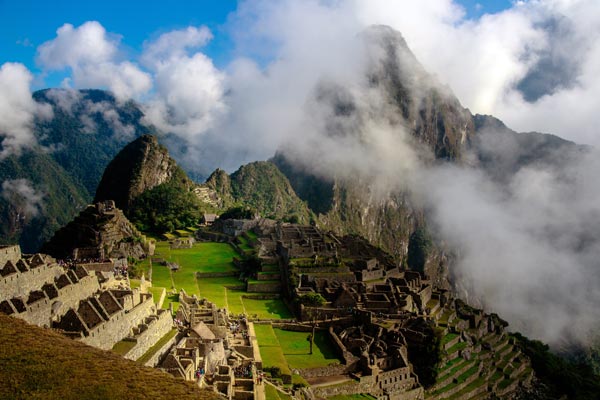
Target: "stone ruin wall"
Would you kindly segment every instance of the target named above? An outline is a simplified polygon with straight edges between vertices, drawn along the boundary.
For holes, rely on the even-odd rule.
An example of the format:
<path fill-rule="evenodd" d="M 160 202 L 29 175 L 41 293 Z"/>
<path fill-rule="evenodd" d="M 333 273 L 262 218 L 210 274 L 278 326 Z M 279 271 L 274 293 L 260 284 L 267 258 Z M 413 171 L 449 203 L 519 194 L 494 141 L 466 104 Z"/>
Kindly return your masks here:
<path fill-rule="evenodd" d="M 6 246 L 0 246 L 0 267 L 3 267 L 6 263 L 8 261 L 15 263 L 22 258 L 21 250 L 19 245 L 10 245 Z"/>
<path fill-rule="evenodd" d="M 137 343 L 125 356 L 126 359 L 136 360 L 146 353 L 152 346 L 172 329 L 173 324 L 173 320 L 168 310 L 158 310 L 158 315 L 155 317 L 147 317 L 148 323 L 145 330 L 132 338 Z"/>
<path fill-rule="evenodd" d="M 152 357 L 145 362 L 145 366 L 154 368 L 157 367 L 166 354 L 181 340 L 181 336 L 179 334 L 174 336 L 152 355 Z"/>
<path fill-rule="evenodd" d="M 45 264 L 30 269 L 24 272 L 18 271 L 17 272 L 0 278 L 0 301 L 9 300 L 15 297 L 22 297 L 29 296 L 29 293 L 35 290 L 39 290 L 43 285 L 49 282 L 53 282 L 55 277 L 57 277 L 64 273 L 64 269 L 56 264 Z"/>
<path fill-rule="evenodd" d="M 0 278 L 0 302 L 6 301 L 6 312 L 29 323 L 41 326 L 52 326 L 52 322 L 59 319 L 72 309 L 77 310 L 81 301 L 91 297 L 100 290 L 100 284 L 96 276 L 83 267 L 85 275 L 78 279 L 76 273 L 68 272 L 56 263 L 42 264 L 35 267 L 29 265 L 26 260 L 21 260 L 22 256 L 19 245 L 0 247 L 0 259 L 5 263 L 9 261 L 16 265 L 19 261 L 29 268 L 24 272 L 20 270 Z M 138 343 L 128 354 L 132 359 L 142 355 L 172 328 L 173 321 L 169 312 L 160 310 L 158 315 L 151 296 L 145 295 L 134 301 L 133 296 L 124 296 L 124 309 L 112 315 L 110 319 L 91 329 L 89 336 L 84 336 L 79 332 L 70 335 L 87 344 L 105 350 L 112 349 L 115 343 L 131 335 L 137 328 L 142 330 L 133 338 Z M 12 303 L 13 298 L 20 304 L 18 308 Z M 28 300 L 36 300 L 27 305 Z M 23 307 L 24 311 L 17 311 Z"/>
<path fill-rule="evenodd" d="M 80 300 L 89 297 L 100 288 L 97 278 L 91 275 L 87 275 L 76 282 L 59 289 L 57 287 L 58 296 L 54 298 L 50 299 L 47 295 L 35 302 L 26 306 L 26 310 L 20 313 L 15 313 L 13 315 L 26 321 L 26 322 L 40 326 L 51 326 L 52 320 L 61 317 L 71 308 L 77 308 Z M 54 304 L 63 303 L 53 311 Z M 25 302 L 29 295 L 24 297 Z"/>
<path fill-rule="evenodd" d="M 140 303 L 129 309 L 126 308 L 112 315 L 110 319 L 91 329 L 88 336 L 81 337 L 80 341 L 86 344 L 105 350 L 110 350 L 115 344 L 131 334 L 133 328 L 144 322 L 145 318 L 155 313 L 154 303 L 151 296 L 148 296 Z"/>

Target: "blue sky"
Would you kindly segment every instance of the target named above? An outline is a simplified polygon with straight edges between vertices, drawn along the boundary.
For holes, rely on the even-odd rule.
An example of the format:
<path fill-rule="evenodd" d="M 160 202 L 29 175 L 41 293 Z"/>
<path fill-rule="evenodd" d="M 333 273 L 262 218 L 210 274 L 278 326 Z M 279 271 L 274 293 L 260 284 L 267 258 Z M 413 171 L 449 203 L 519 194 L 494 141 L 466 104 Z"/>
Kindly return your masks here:
<path fill-rule="evenodd" d="M 234 0 L 218 0 L 179 1 L 145 0 L 142 7 L 138 1 L 108 0 L 97 2 L 75 0 L 0 0 L 0 64 L 7 62 L 21 62 L 37 75 L 41 72 L 35 62 L 36 48 L 44 42 L 55 38 L 57 29 L 67 22 L 77 27 L 87 21 L 94 20 L 99 21 L 107 31 L 121 36 L 125 48 L 132 52 L 139 52 L 145 39 L 152 39 L 165 32 L 190 26 L 207 25 L 214 34 L 214 38 L 203 50 L 214 62 L 217 67 L 222 67 L 230 61 L 233 49 L 232 41 L 223 27 L 227 20 L 229 14 L 236 10 L 238 1 Z M 511 7 L 511 0 L 459 0 L 466 10 L 468 18 L 477 18 L 485 13 L 493 13 Z M 33 86 L 56 86 L 66 74 L 55 72 L 35 81 Z"/>

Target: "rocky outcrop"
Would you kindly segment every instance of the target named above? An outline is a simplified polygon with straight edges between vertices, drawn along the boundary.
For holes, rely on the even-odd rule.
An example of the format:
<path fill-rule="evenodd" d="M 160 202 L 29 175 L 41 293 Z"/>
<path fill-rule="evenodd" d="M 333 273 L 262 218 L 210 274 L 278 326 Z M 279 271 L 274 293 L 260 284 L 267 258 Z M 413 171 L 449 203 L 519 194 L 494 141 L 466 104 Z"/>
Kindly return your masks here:
<path fill-rule="evenodd" d="M 72 257 L 79 258 L 105 258 L 112 257 L 116 258 L 125 257 L 143 258 L 145 254 L 144 247 L 145 238 L 125 216 L 122 211 L 115 207 L 114 202 L 108 201 L 88 206 L 71 222 L 57 231 L 53 237 L 42 246 L 43 252 L 61 259 Z"/>
<path fill-rule="evenodd" d="M 155 137 L 151 135 L 143 135 L 123 148 L 109 164 L 106 169 L 96 192 L 95 202 L 107 200 L 114 200 L 117 207 L 127 213 L 135 198 L 150 189 L 174 179 L 181 179 L 186 186 L 191 186 L 192 182 L 183 173 L 179 173 L 180 169 L 170 156 L 166 148 L 160 145 Z"/>

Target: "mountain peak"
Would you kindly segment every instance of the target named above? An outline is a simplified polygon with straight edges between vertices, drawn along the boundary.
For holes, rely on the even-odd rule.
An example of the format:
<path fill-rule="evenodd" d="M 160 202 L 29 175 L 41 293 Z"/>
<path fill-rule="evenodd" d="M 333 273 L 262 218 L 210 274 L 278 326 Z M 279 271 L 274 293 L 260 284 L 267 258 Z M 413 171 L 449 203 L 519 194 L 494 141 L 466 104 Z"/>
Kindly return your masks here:
<path fill-rule="evenodd" d="M 191 182 L 185 175 L 170 156 L 166 148 L 159 144 L 156 136 L 145 134 L 136 139 L 123 148 L 108 165 L 96 192 L 95 202 L 107 200 L 114 200 L 117 207 L 127 212 L 134 199 L 144 192 L 170 180 L 178 176 L 191 186 Z"/>

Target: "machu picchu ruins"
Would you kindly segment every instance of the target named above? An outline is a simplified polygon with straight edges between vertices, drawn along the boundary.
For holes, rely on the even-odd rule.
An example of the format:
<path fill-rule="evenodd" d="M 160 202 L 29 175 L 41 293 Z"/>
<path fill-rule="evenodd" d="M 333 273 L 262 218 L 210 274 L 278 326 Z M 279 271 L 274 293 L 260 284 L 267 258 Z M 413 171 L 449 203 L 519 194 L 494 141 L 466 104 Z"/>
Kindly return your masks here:
<path fill-rule="evenodd" d="M 18 246 L 1 247 L 0 311 L 40 326 L 50 328 L 71 338 L 101 349 L 116 351 L 124 357 L 158 369 L 229 399 L 263 399 L 267 390 L 284 391 L 294 398 L 321 398 L 367 394 L 377 399 L 398 400 L 438 399 L 484 399 L 493 395 L 502 398 L 527 388 L 534 376 L 530 361 L 519 349 L 514 338 L 505 330 L 507 323 L 494 314 L 487 314 L 453 297 L 448 290 L 437 288 L 420 272 L 408 270 L 396 264 L 391 256 L 357 236 L 338 236 L 313 226 L 284 223 L 257 218 L 250 220 L 218 221 L 186 237 L 175 238 L 158 250 L 159 255 L 144 257 L 151 263 L 150 276 L 165 270 L 174 277 L 187 267 L 159 257 L 166 252 L 189 252 L 208 240 L 218 240 L 235 250 L 231 271 L 195 272 L 195 280 L 225 279 L 236 283 L 222 289 L 237 292 L 243 302 L 281 302 L 294 313 L 287 319 L 248 312 L 237 314 L 201 296 L 191 295 L 181 288 L 176 294 L 169 287 L 157 293 L 143 276 L 137 288 L 130 286 L 127 258 L 103 259 L 102 249 L 115 249 L 119 246 L 74 247 L 69 258 L 59 259 L 44 254 L 22 255 Z M 307 335 L 312 350 L 315 337 L 334 354 L 331 363 L 314 367 L 273 369 L 272 360 L 260 354 L 267 349 L 263 336 L 265 331 Z M 113 203 L 108 202 L 94 206 L 95 215 L 114 217 Z M 114 244 L 117 237 L 100 233 L 104 245 L 108 235 Z M 300 379 L 307 384 L 292 384 Z"/>

